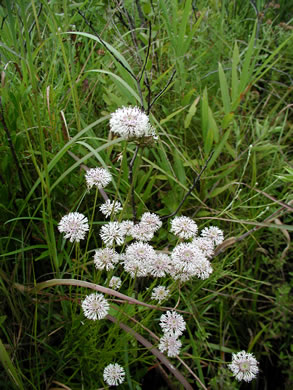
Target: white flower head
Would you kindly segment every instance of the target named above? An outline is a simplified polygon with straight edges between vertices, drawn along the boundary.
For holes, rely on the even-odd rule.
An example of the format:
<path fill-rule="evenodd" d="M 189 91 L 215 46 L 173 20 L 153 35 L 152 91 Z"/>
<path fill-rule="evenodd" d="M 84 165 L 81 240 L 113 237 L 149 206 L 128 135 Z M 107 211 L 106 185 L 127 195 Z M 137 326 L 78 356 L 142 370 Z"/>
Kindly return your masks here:
<path fill-rule="evenodd" d="M 154 235 L 154 233 L 152 229 L 147 225 L 142 223 L 137 223 L 139 224 L 135 224 L 130 231 L 130 235 L 135 239 L 139 241 L 143 241 L 146 242 L 151 241 Z"/>
<path fill-rule="evenodd" d="M 123 367 L 116 363 L 112 364 L 109 364 L 109 365 L 105 367 L 103 374 L 103 378 L 107 385 L 112 386 L 117 386 L 124 382 L 125 375 L 125 371 Z"/>
<path fill-rule="evenodd" d="M 203 253 L 206 257 L 211 258 L 214 254 L 214 244 L 212 240 L 208 238 L 202 237 L 197 237 L 192 240 L 192 244 L 198 247 Z"/>
<path fill-rule="evenodd" d="M 245 382 L 249 382 L 253 379 L 255 378 L 259 371 L 258 365 L 258 361 L 255 358 L 253 354 L 245 352 L 246 351 L 240 351 L 242 352 L 234 353 L 232 355 L 232 363 L 228 365 L 229 368 L 238 381 L 244 380 Z"/>
<path fill-rule="evenodd" d="M 151 299 L 157 300 L 160 303 L 166 299 L 170 294 L 170 290 L 163 286 L 156 286 L 152 291 Z"/>
<path fill-rule="evenodd" d="M 154 277 L 163 277 L 170 273 L 171 269 L 172 269 L 171 264 L 171 259 L 169 255 L 164 253 L 157 253 L 156 257 L 153 260 L 150 264 L 150 274 Z"/>
<path fill-rule="evenodd" d="M 188 239 L 193 238 L 196 236 L 198 229 L 197 224 L 190 218 L 185 216 L 181 216 L 179 217 L 175 217 L 171 222 L 171 227 L 170 232 L 182 239 Z"/>
<path fill-rule="evenodd" d="M 109 217 L 113 214 L 114 215 L 120 212 L 122 209 L 121 203 L 118 201 L 113 201 L 111 202 L 108 198 L 105 203 L 100 206 L 100 211 L 104 214 L 107 219 Z"/>
<path fill-rule="evenodd" d="M 184 321 L 183 316 L 175 312 L 167 311 L 166 314 L 162 314 L 160 318 L 160 325 L 162 329 L 164 334 L 168 334 L 173 335 L 177 337 L 181 335 L 185 329 L 186 327 L 185 319 Z"/>
<path fill-rule="evenodd" d="M 86 172 L 85 177 L 88 189 L 90 189 L 94 186 L 105 188 L 111 181 L 112 179 L 112 176 L 106 169 L 102 168 L 93 168 L 91 169 L 90 169 Z"/>
<path fill-rule="evenodd" d="M 171 257 L 174 263 L 173 264 L 174 268 L 179 272 L 183 272 L 188 273 L 192 275 L 194 273 L 195 265 L 199 259 L 204 258 L 203 252 L 199 248 L 195 246 L 191 243 L 180 243 L 179 245 L 175 246 L 172 252 Z"/>
<path fill-rule="evenodd" d="M 205 238 L 209 239 L 213 241 L 214 245 L 218 245 L 222 243 L 224 240 L 224 236 L 223 231 L 218 228 L 219 227 L 212 226 L 211 227 L 207 227 L 202 230 L 201 232 L 201 236 Z"/>
<path fill-rule="evenodd" d="M 161 352 L 163 352 L 167 351 L 167 355 L 170 357 L 175 357 L 179 354 L 182 344 L 180 340 L 175 336 L 170 334 L 165 334 L 160 340 L 159 346 L 158 347 Z"/>
<path fill-rule="evenodd" d="M 120 227 L 122 231 L 125 236 L 130 236 L 131 234 L 131 229 L 133 228 L 134 224 L 134 222 L 130 220 L 125 220 L 120 223 Z"/>
<path fill-rule="evenodd" d="M 100 319 L 98 320 L 105 318 L 108 313 L 109 309 L 109 304 L 102 294 L 93 293 L 93 294 L 88 295 L 82 302 L 82 308 L 85 316 L 89 319 L 95 320 Z"/>
<path fill-rule="evenodd" d="M 79 241 L 84 239 L 87 231 L 89 230 L 89 226 L 87 216 L 86 218 L 83 214 L 76 212 L 72 212 L 68 214 L 64 216 L 63 216 L 58 225 L 58 229 L 61 233 L 65 233 L 65 239 L 69 238 L 70 242 L 79 242 Z"/>
<path fill-rule="evenodd" d="M 123 244 L 125 239 L 124 231 L 121 227 L 120 223 L 116 222 L 109 222 L 109 223 L 102 226 L 100 232 L 100 236 L 107 247 L 111 246 L 115 243 L 119 246 Z"/>
<path fill-rule="evenodd" d="M 198 259 L 196 263 L 194 265 L 194 275 L 203 280 L 207 279 L 212 273 L 213 271 L 213 267 L 212 269 L 210 261 L 203 257 L 203 258 Z"/>
<path fill-rule="evenodd" d="M 120 278 L 115 276 L 111 276 L 113 277 L 111 278 L 109 283 L 109 287 L 115 290 L 118 290 L 121 286 L 122 282 Z"/>
<path fill-rule="evenodd" d="M 110 131 L 126 139 L 138 138 L 147 137 L 154 137 L 154 130 L 149 121 L 149 117 L 137 107 L 123 107 L 118 109 L 113 113 L 111 114 L 110 123 Z"/>
<path fill-rule="evenodd" d="M 94 260 L 95 267 L 100 270 L 106 269 L 104 270 L 108 271 L 114 269 L 115 265 L 119 262 L 119 254 L 116 252 L 111 248 L 106 248 L 104 249 L 99 249 L 95 251 Z"/>
<path fill-rule="evenodd" d="M 125 255 L 123 258 L 124 265 L 124 269 L 130 273 L 131 278 L 138 277 L 145 277 L 149 274 L 150 270 L 150 265 L 156 257 L 156 253 L 152 246 L 146 243 L 140 242 L 136 242 L 131 244 L 126 248 Z"/>
<path fill-rule="evenodd" d="M 154 213 L 146 212 L 142 215 L 141 220 L 141 224 L 148 226 L 151 231 L 156 232 L 162 226 L 162 222 L 159 217 L 159 216 Z"/>

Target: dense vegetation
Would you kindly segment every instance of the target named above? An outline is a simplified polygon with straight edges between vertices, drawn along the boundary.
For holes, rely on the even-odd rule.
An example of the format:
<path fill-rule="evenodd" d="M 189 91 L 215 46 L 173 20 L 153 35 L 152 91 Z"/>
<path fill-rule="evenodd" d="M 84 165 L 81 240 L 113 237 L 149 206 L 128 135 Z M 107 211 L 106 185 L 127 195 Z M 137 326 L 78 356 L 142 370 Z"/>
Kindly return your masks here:
<path fill-rule="evenodd" d="M 293 30 L 293 6 L 286 1 L 209 1 L 145 0 L 135 1 L 5 0 L 0 3 L 0 59 L 1 63 L 0 144 L 0 289 L 0 359 L 4 369 L 0 373 L 0 389 L 104 389 L 103 370 L 108 363 L 117 362 L 126 370 L 125 382 L 119 388 L 140 389 L 181 389 L 183 385 L 138 337 L 142 336 L 157 348 L 161 332 L 159 321 L 162 306 L 176 308 L 184 317 L 187 327 L 181 339 L 182 349 L 178 358 L 169 358 L 173 365 L 194 389 L 293 389 L 292 297 L 293 277 L 291 240 L 293 167 L 290 154 L 292 150 Z M 111 306 L 108 319 L 92 321 L 84 317 L 80 302 L 93 291 L 83 285 L 85 281 L 108 287 L 111 274 L 95 269 L 93 259 L 95 249 L 103 247 L 99 232 L 106 219 L 98 209 L 104 201 L 98 191 L 88 191 L 85 182 L 85 168 L 106 167 L 113 176 L 113 182 L 105 190 L 111 199 L 117 199 L 124 205 L 119 219 L 132 219 L 134 209 L 138 218 L 146 211 L 158 214 L 164 223 L 151 243 L 158 250 L 171 251 L 178 241 L 170 231 L 170 219 L 165 218 L 181 206 L 177 213 L 192 218 L 200 229 L 214 225 L 224 231 L 225 239 L 211 261 L 213 272 L 205 281 L 198 278 L 182 283 L 171 278 L 131 278 L 117 266 L 123 282 L 119 292 L 155 307 L 146 307 L 106 294 Z M 138 105 L 150 109 L 150 120 L 159 138 L 140 148 L 109 133 L 109 117 L 120 107 Z M 64 239 L 56 227 L 62 217 L 72 211 L 78 211 L 88 217 L 92 226 L 87 239 L 77 244 Z M 249 384 L 236 381 L 227 366 L 233 352 L 251 351 L 259 362 L 259 376 Z M 151 290 L 158 285 L 171 286 L 172 296 L 160 305 L 151 298 Z M 77 285 L 64 285 L 64 279 L 76 279 Z M 56 283 L 40 284 L 58 278 Z"/>

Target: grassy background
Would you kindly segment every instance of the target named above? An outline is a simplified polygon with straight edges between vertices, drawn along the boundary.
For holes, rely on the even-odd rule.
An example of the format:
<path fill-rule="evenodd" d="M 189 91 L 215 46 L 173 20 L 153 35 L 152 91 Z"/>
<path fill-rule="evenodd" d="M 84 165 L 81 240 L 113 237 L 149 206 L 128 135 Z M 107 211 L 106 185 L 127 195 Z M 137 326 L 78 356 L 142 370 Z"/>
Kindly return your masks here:
<path fill-rule="evenodd" d="M 289 261 L 291 251 L 292 192 L 293 170 L 289 155 L 292 150 L 292 76 L 293 54 L 292 27 L 293 9 L 283 0 L 278 5 L 257 0 L 255 10 L 251 2 L 221 1 L 125 1 L 124 6 L 112 1 L 6 1 L 0 4 L 1 99 L 0 190 L 1 239 L 0 243 L 1 269 L 0 358 L 5 370 L 0 373 L 0 388 L 41 389 L 94 389 L 102 387 L 101 374 L 105 363 L 117 359 L 127 367 L 127 381 L 124 388 L 136 389 L 153 387 L 164 389 L 168 385 L 158 376 L 155 358 L 115 324 L 88 324 L 80 313 L 79 302 L 87 290 L 58 286 L 37 295 L 26 293 L 23 288 L 54 277 L 83 279 L 102 284 L 106 283 L 105 274 L 93 273 L 92 259 L 93 249 L 99 247 L 98 230 L 104 220 L 98 212 L 95 216 L 94 232 L 81 264 L 77 262 L 79 254 L 58 235 L 56 227 L 63 214 L 77 209 L 89 216 L 93 213 L 94 195 L 86 193 L 82 163 L 90 167 L 108 166 L 115 179 L 109 192 L 124 201 L 129 194 L 128 166 L 117 161 L 121 153 L 131 158 L 134 146 L 109 137 L 108 122 L 109 114 L 121 106 L 139 104 L 137 86 L 129 74 L 99 42 L 92 28 L 116 51 L 116 56 L 137 75 L 142 68 L 147 50 L 150 21 L 152 25 L 150 54 L 141 86 L 145 102 L 154 98 L 165 86 L 175 69 L 176 75 L 166 91 L 152 107 L 151 118 L 159 136 L 157 143 L 144 149 L 134 168 L 138 216 L 148 209 L 163 216 L 174 211 L 212 151 L 213 155 L 200 182 L 184 204 L 181 213 L 193 217 L 201 228 L 214 224 L 224 230 L 228 245 L 213 260 L 214 274 L 207 280 L 188 283 L 172 295 L 172 302 L 180 298 L 180 309 L 190 312 L 182 357 L 208 389 L 292 389 L 292 265 Z M 232 353 L 243 349 L 253 352 L 260 362 L 260 375 L 252 384 L 245 386 L 232 380 L 226 368 Z M 119 315 L 136 330 L 142 332 L 141 325 L 148 326 L 159 336 L 158 312 L 129 305 Z M 173 239 L 164 229 L 155 243 L 159 249 L 174 244 Z M 184 366 L 174 358 L 174 364 L 191 381 L 193 388 L 201 388 Z M 149 293 L 142 289 L 138 299 L 150 301 Z M 127 205 L 123 218 L 131 218 L 131 207 Z M 81 159 L 77 162 L 67 153 L 69 149 Z M 91 29 L 78 11 L 82 12 L 92 24 Z M 176 389 L 181 387 L 173 378 L 168 378 Z M 135 317 L 140 325 L 132 323 L 127 316 Z"/>

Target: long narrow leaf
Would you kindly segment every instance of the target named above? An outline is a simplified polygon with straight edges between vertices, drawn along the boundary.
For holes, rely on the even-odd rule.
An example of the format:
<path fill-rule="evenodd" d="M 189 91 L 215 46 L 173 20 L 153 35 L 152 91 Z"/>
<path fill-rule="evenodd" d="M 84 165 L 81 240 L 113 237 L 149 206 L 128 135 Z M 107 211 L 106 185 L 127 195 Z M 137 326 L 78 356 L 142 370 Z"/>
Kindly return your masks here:
<path fill-rule="evenodd" d="M 3 344 L 0 338 L 0 360 L 9 377 L 11 378 L 15 387 L 19 389 L 24 390 L 24 387 L 21 378 L 18 373 L 17 370 L 14 365 Z"/>
<path fill-rule="evenodd" d="M 230 98 L 229 93 L 227 80 L 221 64 L 219 62 L 218 68 L 219 66 L 219 77 L 221 93 L 223 102 L 224 110 L 225 114 L 231 113 L 229 112 L 231 111 L 230 104 Z"/>

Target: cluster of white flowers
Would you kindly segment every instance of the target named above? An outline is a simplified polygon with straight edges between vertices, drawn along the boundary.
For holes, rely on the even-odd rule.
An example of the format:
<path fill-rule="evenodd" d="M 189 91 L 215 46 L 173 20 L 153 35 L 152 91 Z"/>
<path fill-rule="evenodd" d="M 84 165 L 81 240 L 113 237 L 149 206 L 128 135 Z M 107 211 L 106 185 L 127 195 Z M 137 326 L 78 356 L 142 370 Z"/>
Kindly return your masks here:
<path fill-rule="evenodd" d="M 173 249 L 170 254 L 156 251 L 149 243 L 162 225 L 159 215 L 145 211 L 138 224 L 128 220 L 120 222 L 114 221 L 103 225 L 100 231 L 100 236 L 106 248 L 96 250 L 94 256 L 94 265 L 99 270 L 112 271 L 119 264 L 123 265 L 125 271 L 129 273 L 132 278 L 151 276 L 155 278 L 163 277 L 170 275 L 174 280 L 187 281 L 196 276 L 201 279 L 207 279 L 213 271 L 210 260 L 214 255 L 215 247 L 223 242 L 224 235 L 222 230 L 215 226 L 205 227 L 198 236 L 198 226 L 191 218 L 184 216 L 175 216 L 171 222 L 170 232 L 179 238 L 179 242 Z M 156 137 L 148 116 L 137 107 L 122 107 L 111 114 L 110 125 L 110 131 L 128 140 Z M 183 316 L 174 311 L 168 311 L 160 316 L 160 325 L 163 332 L 158 348 L 162 353 L 166 352 L 169 357 L 177 357 L 183 344 L 178 339 L 186 329 L 186 324 Z M 58 229 L 71 242 L 78 242 L 84 239 L 89 229 L 88 219 L 82 213 L 72 212 L 62 217 L 58 225 Z M 259 371 L 258 363 L 253 354 L 242 351 L 232 355 L 232 362 L 228 366 L 238 381 L 249 382 L 256 377 Z M 102 294 L 91 293 L 80 303 L 84 314 L 88 319 L 96 321 L 106 317 L 111 307 Z M 111 174 L 105 168 L 94 168 L 87 170 L 85 178 L 88 189 L 93 187 L 102 188 L 106 187 L 112 180 Z M 116 363 L 112 363 L 105 367 L 103 374 L 103 379 L 108 386 L 117 386 L 125 381 L 125 369 Z M 122 210 L 121 202 L 108 200 L 100 206 L 100 210 L 107 218 L 113 216 Z M 161 303 L 170 296 L 170 290 L 163 286 L 156 286 L 152 291 L 151 298 Z M 120 277 L 112 276 L 109 282 L 110 288 L 117 290 L 122 286 Z M 127 237 L 135 241 L 126 246 L 124 253 L 117 253 L 114 247 L 125 245 Z"/>
<path fill-rule="evenodd" d="M 123 258 L 124 269 L 129 273 L 132 278 L 137 277 L 145 277 L 149 275 L 150 271 L 150 265 L 155 259 L 157 255 L 155 251 L 152 246 L 147 243 L 140 242 L 136 242 L 129 245 L 126 249 L 125 254 Z"/>
<path fill-rule="evenodd" d="M 138 223 L 127 220 L 120 222 L 114 221 L 103 225 L 100 230 L 100 236 L 106 248 L 96 250 L 94 256 L 94 264 L 97 269 L 107 271 L 114 270 L 117 264 L 123 265 L 125 270 L 132 278 L 150 276 L 158 278 L 170 275 L 174 280 L 186 281 L 195 276 L 202 279 L 207 279 L 213 270 L 208 259 L 213 256 L 215 246 L 220 244 L 223 240 L 223 232 L 215 226 L 203 229 L 199 237 L 197 224 L 191 219 L 185 216 L 175 217 L 171 222 L 170 232 L 177 236 L 181 242 L 174 247 L 170 255 L 167 253 L 156 251 L 149 243 L 162 225 L 159 216 L 153 213 L 145 212 Z M 130 108 L 118 109 L 111 117 L 110 125 L 113 132 L 128 139 L 138 137 L 148 137 L 152 135 L 152 129 L 148 117 L 137 108 Z M 169 357 L 174 357 L 178 355 L 182 344 L 179 339 L 186 327 L 183 317 L 174 311 L 168 311 L 160 317 L 160 325 L 164 334 L 159 341 L 159 348 L 161 352 L 166 352 Z M 67 215 L 62 218 L 58 226 L 59 231 L 65 234 L 65 238 L 69 238 L 71 242 L 78 242 L 85 238 L 86 233 L 89 229 L 88 220 L 83 214 L 75 212 Z M 88 319 L 95 320 L 105 318 L 109 310 L 109 304 L 102 294 L 93 293 L 87 296 L 81 303 L 84 314 Z M 108 171 L 102 168 L 96 168 L 86 171 L 86 182 L 89 189 L 95 186 L 103 188 L 110 183 L 112 176 Z M 125 374 L 124 369 L 116 363 L 107 365 L 104 371 L 104 381 L 110 386 L 116 386 L 123 383 Z M 238 379 L 248 380 L 247 367 L 254 369 L 254 366 L 233 357 L 233 361 L 230 367 Z M 100 206 L 100 210 L 107 218 L 120 212 L 123 206 L 117 201 L 108 200 Z M 165 286 L 159 286 L 153 289 L 151 297 L 160 303 L 169 296 L 170 292 Z M 113 276 L 109 282 L 109 288 L 119 289 L 122 283 L 121 278 Z M 126 246 L 124 252 L 119 254 L 114 247 L 124 245 L 127 237 L 135 241 Z M 243 358 L 247 358 L 246 354 Z"/>
<path fill-rule="evenodd" d="M 182 239 L 188 239 L 193 238 L 196 236 L 198 229 L 197 224 L 190 218 L 185 216 L 181 216 L 179 217 L 175 217 L 171 222 L 171 227 L 170 232 L 175 234 L 177 236 Z"/>
<path fill-rule="evenodd" d="M 195 222 L 188 217 L 176 217 L 172 220 L 170 232 L 174 233 L 183 240 L 190 240 L 187 242 L 181 242 L 174 247 L 170 255 L 166 253 L 155 251 L 149 242 L 162 225 L 159 216 L 153 213 L 147 212 L 142 215 L 140 222 L 135 224 L 132 221 L 126 220 L 122 222 L 110 222 L 102 226 L 100 233 L 101 238 L 107 247 L 111 247 L 114 245 L 120 246 L 126 243 L 126 237 L 130 237 L 137 241 L 127 246 L 124 253 L 120 255 L 121 263 L 126 271 L 133 277 L 142 277 L 151 276 L 156 278 L 170 275 L 174 280 L 187 281 L 194 277 L 197 277 L 204 280 L 210 276 L 213 270 L 209 259 L 213 256 L 215 246 L 223 241 L 223 232 L 216 227 L 205 228 L 202 232 L 200 236 L 197 236 L 198 228 Z M 118 261 L 109 261 L 113 266 L 112 268 L 109 263 L 107 268 L 97 260 L 96 265 L 98 269 L 112 269 Z"/>
<path fill-rule="evenodd" d="M 120 222 L 111 222 L 107 225 L 104 225 L 101 229 L 100 235 L 102 239 L 106 246 L 112 246 L 114 243 L 119 246 L 123 244 L 127 236 L 139 241 L 148 242 L 154 237 L 154 233 L 161 227 L 162 223 L 157 215 L 153 213 L 146 212 L 142 215 L 140 223 L 134 224 L 133 221 L 127 220 Z M 118 201 L 118 205 L 120 208 L 120 204 Z M 111 207 L 111 213 L 113 210 Z"/>
<path fill-rule="evenodd" d="M 132 224 L 132 226 L 129 226 L 128 233 L 126 234 L 137 240 L 146 242 L 151 241 L 154 236 L 155 232 L 162 226 L 162 223 L 160 219 L 156 214 L 148 212 L 145 212 L 142 216 L 140 222 L 136 224 Z"/>
<path fill-rule="evenodd" d="M 156 286 L 152 291 L 151 299 L 157 300 L 160 303 L 166 299 L 170 294 L 170 290 L 168 289 L 164 286 Z"/>
<path fill-rule="evenodd" d="M 176 280 L 180 280 L 184 282 L 196 276 L 201 279 L 207 279 L 213 271 L 209 260 L 214 254 L 215 246 L 221 244 L 224 239 L 223 232 L 218 228 L 214 226 L 202 229 L 200 236 L 197 236 L 198 228 L 195 222 L 189 217 L 182 216 L 180 217 L 175 217 L 171 222 L 171 227 L 170 232 L 174 234 L 183 240 L 193 240 L 190 242 L 182 242 L 175 246 L 171 254 L 172 264 L 171 276 Z"/>
<path fill-rule="evenodd" d="M 112 363 L 105 367 L 103 374 L 103 378 L 107 385 L 110 386 L 117 386 L 124 382 L 125 376 L 125 372 L 124 368 L 117 363 L 112 364 Z"/>
<path fill-rule="evenodd" d="M 171 274 L 172 268 L 171 259 L 169 255 L 165 253 L 160 252 L 156 252 L 156 256 L 149 266 L 150 266 L 150 275 L 156 278 L 159 277 L 163 277 L 169 274 Z"/>
<path fill-rule="evenodd" d="M 85 177 L 88 189 L 90 189 L 94 186 L 103 188 L 107 186 L 111 181 L 112 180 L 112 176 L 106 169 L 102 168 L 92 168 L 87 171 Z"/>
<path fill-rule="evenodd" d="M 253 354 L 245 352 L 246 351 L 240 351 L 242 352 L 234 353 L 232 355 L 232 362 L 228 366 L 231 371 L 238 381 L 244 380 L 245 382 L 249 382 L 253 379 L 255 378 L 259 371 L 258 365 L 258 361 L 255 358 Z"/>
<path fill-rule="evenodd" d="M 89 230 L 89 226 L 87 216 L 86 218 L 83 214 L 76 212 L 72 212 L 68 214 L 64 216 L 63 216 L 58 225 L 58 229 L 61 233 L 65 233 L 65 239 L 69 238 L 70 242 L 79 242 L 79 241 L 84 239 L 87 231 Z"/>
<path fill-rule="evenodd" d="M 186 242 L 181 242 L 174 247 L 170 255 L 166 253 L 156 251 L 148 242 L 153 238 L 155 233 L 160 229 L 162 223 L 158 215 L 146 211 L 141 217 L 140 222 L 135 224 L 129 220 L 121 222 L 114 221 L 103 225 L 99 235 L 107 248 L 96 250 L 94 258 L 96 269 L 110 271 L 120 262 L 132 278 L 151 276 L 157 278 L 169 275 L 175 280 L 184 282 L 196 277 L 204 280 L 210 276 L 213 270 L 209 259 L 213 256 L 215 246 L 223 242 L 223 232 L 218 228 L 214 226 L 203 229 L 200 236 L 197 236 L 198 228 L 195 222 L 188 217 L 183 216 L 174 218 L 171 222 L 171 227 L 170 231 L 183 240 L 190 240 Z M 59 232 L 65 232 L 65 238 L 69 238 L 71 242 L 82 240 L 89 229 L 87 217 L 79 213 L 70 213 L 62 218 L 58 226 Z M 100 208 L 107 215 L 121 210 L 120 202 L 114 203 L 108 201 Z M 137 241 L 127 246 L 124 253 L 120 254 L 116 253 L 112 246 L 120 246 L 125 244 L 127 236 Z"/>
<path fill-rule="evenodd" d="M 178 355 L 180 351 L 182 344 L 178 337 L 182 335 L 184 330 L 186 329 L 186 324 L 182 316 L 174 311 L 168 311 L 160 317 L 160 325 L 163 331 L 164 335 L 160 338 L 159 348 L 161 352 L 167 352 L 168 357 L 174 357 Z"/>
<path fill-rule="evenodd" d="M 125 240 L 125 235 L 120 223 L 115 221 L 114 222 L 110 222 L 107 224 L 103 225 L 100 231 L 100 236 L 103 241 L 107 247 L 111 247 L 115 244 L 119 246 L 123 244 Z"/>
<path fill-rule="evenodd" d="M 156 138 L 154 129 L 151 125 L 148 116 L 137 107 L 133 107 L 123 107 L 118 109 L 113 113 L 111 114 L 110 123 L 110 131 L 128 140 L 132 139 L 143 138 L 149 137 Z"/>
<path fill-rule="evenodd" d="M 82 307 L 84 314 L 88 319 L 95 320 L 100 319 L 98 320 L 105 318 L 108 313 L 109 309 L 109 304 L 102 294 L 101 294 L 94 293 L 87 296 L 86 297 L 82 302 Z"/>
<path fill-rule="evenodd" d="M 120 212 L 122 209 L 121 203 L 119 201 L 115 201 L 111 202 L 108 198 L 105 203 L 100 206 L 100 210 L 105 216 L 107 218 Z"/>
<path fill-rule="evenodd" d="M 191 279 L 194 275 L 201 279 L 205 279 L 209 277 L 212 272 L 212 268 L 209 261 L 204 255 L 203 251 L 200 250 L 195 244 L 191 243 L 179 243 L 173 250 L 171 256 L 173 268 L 171 274 L 175 280 L 178 279 L 184 281 Z"/>
<path fill-rule="evenodd" d="M 214 226 L 212 226 L 207 228 L 207 227 L 202 230 L 201 235 L 204 238 L 212 241 L 214 245 L 220 245 L 224 240 L 224 238 L 223 231 L 218 228 Z"/>
<path fill-rule="evenodd" d="M 104 269 L 107 271 L 114 269 L 115 265 L 119 262 L 119 254 L 114 250 L 111 248 L 105 248 L 103 249 L 99 249 L 95 251 L 94 260 L 95 267 L 99 270 L 103 270 Z"/>
<path fill-rule="evenodd" d="M 164 333 L 164 334 L 168 334 L 173 335 L 177 337 L 182 335 L 186 327 L 186 324 L 183 318 L 183 316 L 175 312 L 167 311 L 166 314 L 162 314 L 160 318 L 160 325 Z"/>
<path fill-rule="evenodd" d="M 174 357 L 178 356 L 182 345 L 181 341 L 175 336 L 170 334 L 164 334 L 160 339 L 159 346 L 158 346 L 160 351 L 163 352 L 167 351 L 167 355 L 170 357 Z"/>
<path fill-rule="evenodd" d="M 112 276 L 112 277 L 109 282 L 109 287 L 115 290 L 118 290 L 121 286 L 122 282 L 120 278 L 115 276 Z"/>

